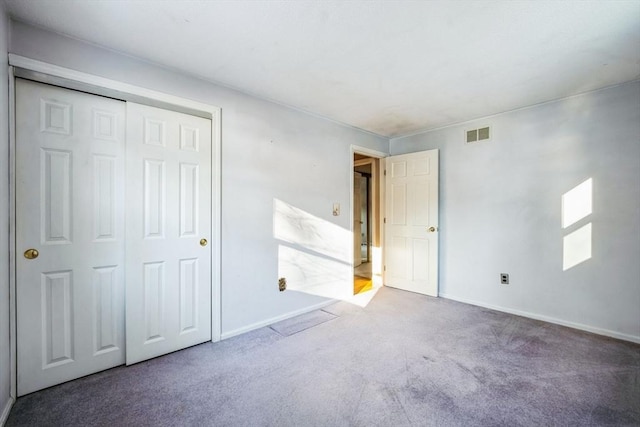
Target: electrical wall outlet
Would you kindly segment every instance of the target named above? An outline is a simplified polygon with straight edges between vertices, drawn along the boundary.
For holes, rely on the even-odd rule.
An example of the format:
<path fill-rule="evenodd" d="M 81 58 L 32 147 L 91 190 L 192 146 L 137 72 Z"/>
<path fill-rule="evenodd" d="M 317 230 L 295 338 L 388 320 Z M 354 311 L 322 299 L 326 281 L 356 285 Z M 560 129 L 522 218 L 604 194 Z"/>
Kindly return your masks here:
<path fill-rule="evenodd" d="M 286 290 L 286 278 L 282 277 L 284 278 L 279 278 L 278 283 L 279 287 L 279 291 L 282 292 Z"/>
<path fill-rule="evenodd" d="M 505 273 L 501 273 L 500 276 L 501 284 L 509 284 L 509 274 Z"/>

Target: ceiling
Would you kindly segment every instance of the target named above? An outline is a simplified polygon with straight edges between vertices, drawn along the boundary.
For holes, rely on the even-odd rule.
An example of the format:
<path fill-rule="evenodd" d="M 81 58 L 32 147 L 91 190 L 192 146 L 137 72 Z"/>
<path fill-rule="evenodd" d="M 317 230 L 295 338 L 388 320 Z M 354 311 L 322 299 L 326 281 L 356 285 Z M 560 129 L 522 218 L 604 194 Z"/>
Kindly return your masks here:
<path fill-rule="evenodd" d="M 7 9 L 13 18 L 140 58 L 387 137 L 396 137 L 478 118 L 640 78 L 640 1 L 386 1 L 376 0 L 224 1 L 6 0 Z"/>

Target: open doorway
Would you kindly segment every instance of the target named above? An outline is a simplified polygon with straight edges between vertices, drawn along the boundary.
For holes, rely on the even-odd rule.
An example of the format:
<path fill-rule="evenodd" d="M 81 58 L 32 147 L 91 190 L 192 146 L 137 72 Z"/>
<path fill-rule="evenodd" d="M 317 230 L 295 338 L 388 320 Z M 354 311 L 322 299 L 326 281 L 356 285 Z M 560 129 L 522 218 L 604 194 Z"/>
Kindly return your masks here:
<path fill-rule="evenodd" d="M 380 173 L 380 159 L 360 153 L 354 151 L 353 164 L 353 192 L 352 205 L 354 257 L 353 263 L 354 267 L 354 296 L 365 292 L 382 285 L 381 268 L 381 261 L 380 190 L 381 186 Z"/>

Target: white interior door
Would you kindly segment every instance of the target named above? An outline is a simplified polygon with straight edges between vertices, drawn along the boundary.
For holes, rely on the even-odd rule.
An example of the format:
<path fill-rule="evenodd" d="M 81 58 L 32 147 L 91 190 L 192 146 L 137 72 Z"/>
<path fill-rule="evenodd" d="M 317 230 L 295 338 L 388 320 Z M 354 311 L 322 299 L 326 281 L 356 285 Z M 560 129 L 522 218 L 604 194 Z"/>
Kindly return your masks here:
<path fill-rule="evenodd" d="M 119 101 L 38 83 L 16 79 L 16 233 L 17 368 L 17 393 L 23 395 L 56 384 L 124 363 L 124 199 L 124 147 L 125 103 Z"/>
<path fill-rule="evenodd" d="M 127 103 L 127 148 L 126 197 L 127 205 L 126 228 L 127 237 L 126 300 L 126 362 L 129 364 L 211 340 L 211 247 L 207 241 L 211 239 L 211 120 L 132 103 Z"/>
<path fill-rule="evenodd" d="M 362 216 L 361 207 L 361 182 L 362 176 L 359 172 L 354 172 L 353 185 L 353 229 L 354 251 L 354 268 L 362 264 L 361 246 L 362 242 L 361 235 L 361 214 Z"/>
<path fill-rule="evenodd" d="M 439 174 L 438 157 L 438 149 L 421 152 L 388 157 L 386 161 L 385 224 L 385 285 L 432 296 L 438 296 L 438 178 Z"/>

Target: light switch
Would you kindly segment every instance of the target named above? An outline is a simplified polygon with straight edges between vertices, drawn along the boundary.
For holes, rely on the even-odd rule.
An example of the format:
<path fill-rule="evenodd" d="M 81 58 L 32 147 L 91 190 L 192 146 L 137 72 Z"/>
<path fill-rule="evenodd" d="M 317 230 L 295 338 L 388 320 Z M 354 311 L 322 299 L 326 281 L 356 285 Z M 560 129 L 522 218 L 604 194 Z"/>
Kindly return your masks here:
<path fill-rule="evenodd" d="M 333 206 L 333 216 L 339 216 L 340 214 L 340 204 L 338 203 L 334 203 Z"/>

